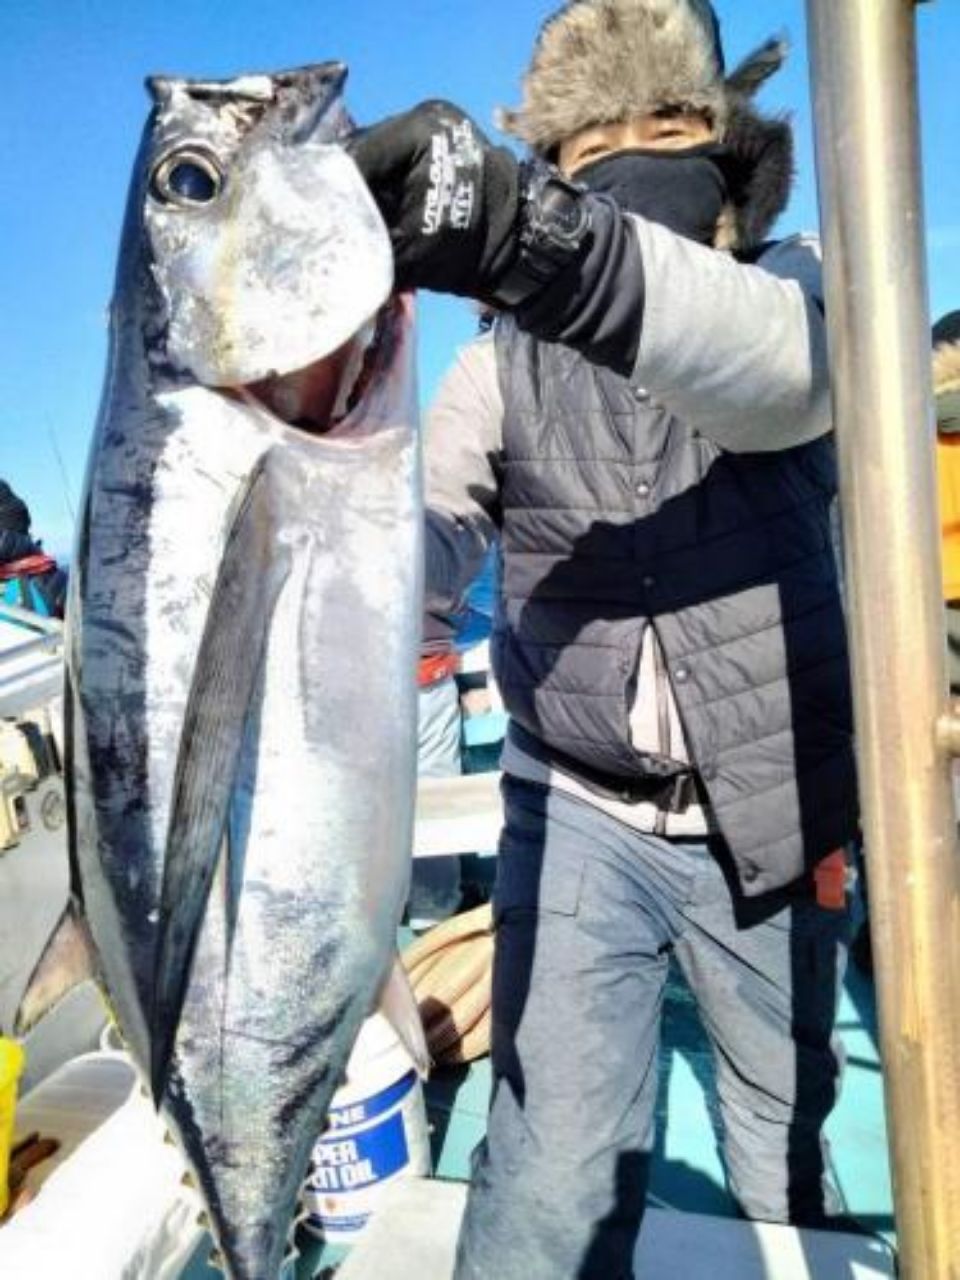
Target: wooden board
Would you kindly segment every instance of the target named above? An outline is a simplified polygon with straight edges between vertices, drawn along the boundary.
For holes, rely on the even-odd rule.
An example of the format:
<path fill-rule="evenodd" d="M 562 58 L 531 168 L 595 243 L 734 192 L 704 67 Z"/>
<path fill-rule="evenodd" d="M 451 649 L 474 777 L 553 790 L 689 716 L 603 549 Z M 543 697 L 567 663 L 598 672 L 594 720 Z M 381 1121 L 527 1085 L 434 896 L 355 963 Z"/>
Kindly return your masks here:
<path fill-rule="evenodd" d="M 503 819 L 499 772 L 491 772 L 445 778 L 422 779 L 418 786 L 414 841 L 414 857 L 424 857 L 494 851 L 498 842 Z"/>

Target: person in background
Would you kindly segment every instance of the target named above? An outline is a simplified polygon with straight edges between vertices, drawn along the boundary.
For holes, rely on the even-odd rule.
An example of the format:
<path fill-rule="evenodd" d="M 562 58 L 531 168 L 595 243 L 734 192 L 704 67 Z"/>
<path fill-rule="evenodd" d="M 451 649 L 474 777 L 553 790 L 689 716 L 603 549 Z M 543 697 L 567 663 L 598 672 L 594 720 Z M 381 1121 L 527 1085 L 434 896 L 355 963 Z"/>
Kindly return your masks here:
<path fill-rule="evenodd" d="M 954 311 L 939 319 L 933 330 L 933 366 L 937 429 L 937 459 L 943 563 L 943 588 L 946 613 L 949 682 L 952 696 L 960 696 L 960 311 Z"/>
<path fill-rule="evenodd" d="M 463 769 L 463 707 L 457 676 L 460 667 L 459 654 L 489 639 L 492 623 L 495 565 L 492 547 L 487 560 L 452 614 L 441 617 L 426 615 L 423 653 L 418 669 L 418 778 L 459 776 Z M 421 933 L 453 915 L 465 905 L 459 857 L 414 859 L 406 918 L 414 932 Z M 490 331 L 495 313 L 481 305 L 476 307 L 479 333 Z"/>
<path fill-rule="evenodd" d="M 461 773 L 461 709 L 456 673 L 459 668 L 459 655 L 454 651 L 426 655 L 421 659 L 418 669 L 418 779 L 457 776 Z M 459 858 L 451 856 L 413 859 L 406 920 L 415 933 L 420 933 L 438 924 L 455 913 L 461 904 L 461 872 Z"/>
<path fill-rule="evenodd" d="M 66 590 L 66 575 L 43 550 L 42 544 L 31 536 L 31 517 L 27 505 L 13 490 L 7 481 L 0 479 L 0 600 L 48 616 L 63 618 Z"/>
<path fill-rule="evenodd" d="M 26 505 L 5 480 L 0 479 L 0 566 L 23 559 L 35 552 L 35 544 L 30 535 L 31 519 L 29 511 Z"/>
<path fill-rule="evenodd" d="M 434 100 L 360 132 L 350 146 L 391 230 L 399 288 L 431 288 L 485 300 L 499 309 L 492 332 L 464 348 L 437 395 L 426 429 L 428 607 L 449 614 L 495 537 L 503 575 L 491 651 L 509 726 L 503 757 L 505 818 L 494 894 L 493 1087 L 487 1137 L 478 1150 L 458 1251 L 456 1280 L 624 1280 L 631 1276 L 654 1142 L 659 1022 L 669 955 L 677 957 L 714 1047 L 729 1187 L 747 1217 L 827 1227 L 842 1221 L 822 1130 L 839 1090 L 840 1058 L 832 1036 L 849 929 L 843 850 L 857 830 L 858 810 L 846 635 L 829 523 L 836 482 L 818 243 L 809 236 L 768 239 L 788 200 L 792 163 L 789 125 L 760 115 L 751 98 L 784 59 L 775 40 L 726 74 L 717 16 L 707 0 L 570 0 L 543 26 L 526 79 L 523 105 L 504 122 L 533 152 L 527 161 L 491 144 L 460 108 Z"/>
<path fill-rule="evenodd" d="M 945 612 L 948 680 L 951 696 L 960 698 L 960 311 L 954 311 L 942 317 L 933 327 L 933 380 L 937 434 L 936 457 L 941 535 L 942 583 Z M 851 945 L 851 956 L 858 969 L 867 976 L 873 975 L 872 937 L 868 913 L 864 915 Z M 862 877 L 862 894 L 865 911 L 869 911 L 869 890 L 862 849 L 858 861 Z"/>
<path fill-rule="evenodd" d="M 489 639 L 492 623 L 495 565 L 492 552 L 454 615 L 426 619 L 424 653 L 418 667 L 418 777 L 427 778 L 458 776 L 462 771 L 462 701 L 457 679 L 461 653 Z M 459 857 L 414 859 L 407 913 L 408 924 L 416 932 L 422 932 L 448 918 L 465 905 Z"/>

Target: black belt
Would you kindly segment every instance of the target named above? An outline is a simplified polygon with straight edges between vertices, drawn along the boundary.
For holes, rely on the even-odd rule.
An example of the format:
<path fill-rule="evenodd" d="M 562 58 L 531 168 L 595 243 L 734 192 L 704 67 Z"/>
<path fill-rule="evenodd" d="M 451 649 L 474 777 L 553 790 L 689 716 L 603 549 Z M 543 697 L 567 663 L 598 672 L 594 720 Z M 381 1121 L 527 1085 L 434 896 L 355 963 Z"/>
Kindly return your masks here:
<path fill-rule="evenodd" d="M 594 769 L 562 752 L 548 748 L 545 744 L 514 721 L 510 727 L 510 733 L 519 749 L 545 765 L 559 769 L 602 798 L 613 799 L 629 805 L 650 804 L 663 813 L 680 814 L 701 801 L 698 776 L 695 770 L 688 768 L 663 776 L 650 776 L 616 777 Z"/>
<path fill-rule="evenodd" d="M 700 801 L 697 777 L 693 771 L 687 771 L 668 779 L 641 779 L 636 782 L 631 781 L 623 788 L 621 798 L 629 804 L 649 803 L 662 812 L 680 814 Z"/>

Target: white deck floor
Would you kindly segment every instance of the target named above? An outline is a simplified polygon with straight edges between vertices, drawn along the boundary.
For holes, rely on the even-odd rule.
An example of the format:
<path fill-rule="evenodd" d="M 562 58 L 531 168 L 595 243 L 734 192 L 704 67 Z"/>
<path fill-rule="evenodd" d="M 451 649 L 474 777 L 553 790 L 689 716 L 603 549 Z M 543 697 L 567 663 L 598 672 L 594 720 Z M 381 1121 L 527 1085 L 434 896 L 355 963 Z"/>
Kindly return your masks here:
<path fill-rule="evenodd" d="M 637 1280 L 666 1280 L 669 1276 L 688 1280 L 880 1280 L 896 1275 L 891 1255 L 883 1245 L 864 1237 L 808 1231 L 651 1209 L 647 1213 L 635 1263 Z M 451 1280 L 456 1238 L 466 1196 L 465 1184 L 409 1179 L 398 1182 L 361 1241 L 338 1272 L 336 1280 Z"/>

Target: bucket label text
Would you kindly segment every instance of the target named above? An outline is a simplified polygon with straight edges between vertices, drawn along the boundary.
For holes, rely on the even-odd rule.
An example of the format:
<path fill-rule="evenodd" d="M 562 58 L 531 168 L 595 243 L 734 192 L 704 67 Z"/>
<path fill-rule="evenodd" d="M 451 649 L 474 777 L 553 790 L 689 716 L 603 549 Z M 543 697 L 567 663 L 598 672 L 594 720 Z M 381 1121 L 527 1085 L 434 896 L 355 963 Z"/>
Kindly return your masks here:
<path fill-rule="evenodd" d="M 365 1188 L 397 1173 L 407 1165 L 409 1156 L 402 1112 L 397 1112 L 373 1128 L 352 1136 L 327 1137 L 316 1145 L 313 1155 L 313 1168 L 307 1185 L 309 1190 L 317 1192 L 340 1192 Z"/>

